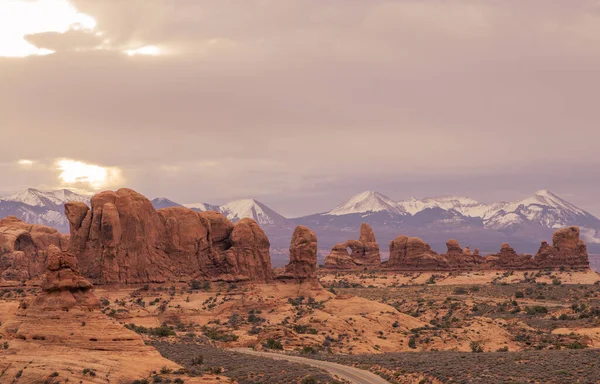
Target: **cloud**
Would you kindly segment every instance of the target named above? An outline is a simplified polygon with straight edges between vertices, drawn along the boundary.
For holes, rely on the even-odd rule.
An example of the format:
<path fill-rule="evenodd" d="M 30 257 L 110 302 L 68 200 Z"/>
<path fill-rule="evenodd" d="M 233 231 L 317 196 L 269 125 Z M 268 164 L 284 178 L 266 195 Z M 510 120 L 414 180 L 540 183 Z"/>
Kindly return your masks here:
<path fill-rule="evenodd" d="M 33 165 L 34 163 L 34 161 L 27 159 L 21 159 L 16 162 L 21 166 L 25 167 L 29 167 Z"/>
<path fill-rule="evenodd" d="M 117 167 L 106 167 L 70 159 L 61 159 L 56 161 L 55 165 L 56 169 L 60 171 L 58 177 L 61 183 L 65 185 L 76 187 L 86 186 L 96 190 L 121 185 L 124 181 L 122 177 L 121 169 Z"/>
<path fill-rule="evenodd" d="M 56 52 L 76 51 L 87 50 L 98 48 L 103 44 L 103 38 L 99 35 L 88 31 L 76 30 L 70 30 L 63 33 L 55 32 L 46 32 L 28 35 L 24 38 L 30 43 L 40 49 L 45 49 Z"/>
<path fill-rule="evenodd" d="M 276 208 L 298 214 L 307 209 L 324 209 L 355 192 L 378 188 L 395 198 L 443 194 L 473 194 L 479 199 L 521 198 L 538 189 L 575 191 L 583 202 L 595 204 L 593 170 L 600 166 L 596 145 L 599 139 L 597 104 L 600 86 L 600 45 L 596 43 L 597 1 L 575 0 L 567 2 L 534 0 L 523 2 L 478 1 L 244 0 L 180 0 L 175 8 L 170 0 L 138 0 L 118 1 L 72 0 L 73 9 L 96 20 L 92 33 L 61 28 L 26 31 L 41 46 L 58 52 L 53 55 L 0 60 L 0 120 L 3 142 L 27 144 L 4 147 L 0 155 L 4 189 L 57 182 L 57 171 L 52 165 L 43 173 L 39 164 L 52 164 L 55 158 L 76 159 L 85 163 L 118 168 L 127 176 L 127 185 L 152 196 L 165 196 L 184 202 L 203 200 L 220 203 L 244 195 L 275 202 Z M 127 56 L 123 51 L 151 46 L 169 54 Z M 26 158 L 37 162 L 27 173 L 15 161 Z M 568 169 L 585 170 L 568 177 Z"/>

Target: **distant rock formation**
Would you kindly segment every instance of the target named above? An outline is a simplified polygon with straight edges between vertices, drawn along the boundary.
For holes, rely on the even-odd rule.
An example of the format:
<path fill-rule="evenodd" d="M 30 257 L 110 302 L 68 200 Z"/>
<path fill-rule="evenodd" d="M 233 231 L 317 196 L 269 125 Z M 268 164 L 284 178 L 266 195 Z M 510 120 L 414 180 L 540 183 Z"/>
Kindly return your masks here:
<path fill-rule="evenodd" d="M 284 267 L 283 273 L 276 277 L 279 280 L 291 280 L 301 283 L 305 281 L 317 282 L 316 274 L 317 268 L 317 235 L 311 230 L 304 226 L 297 226 L 294 232 L 290 244 L 290 263 Z"/>
<path fill-rule="evenodd" d="M 218 212 L 196 212 L 184 207 L 175 207 L 155 210 L 150 201 L 139 193 L 129 189 L 120 189 L 116 192 L 108 191 L 97 194 L 91 199 L 91 209 L 82 203 L 65 203 L 65 213 L 69 221 L 71 230 L 70 252 L 77 257 L 83 274 L 97 283 L 141 283 L 145 282 L 186 281 L 192 279 L 269 282 L 273 279 L 272 274 L 268 239 L 260 227 L 251 219 L 243 219 L 235 225 Z"/>
<path fill-rule="evenodd" d="M 360 236 L 358 241 L 354 240 L 349 240 L 344 243 L 337 244 L 333 247 L 331 253 L 325 258 L 325 267 L 335 269 L 353 269 L 359 267 L 368 267 L 377 266 L 381 262 L 379 248 L 372 228 L 366 223 L 361 223 Z"/>
<path fill-rule="evenodd" d="M 447 259 L 439 255 L 431 249 L 430 245 L 425 242 L 421 239 L 417 237 L 398 236 L 397 238 L 391 241 L 389 246 L 390 252 L 389 260 L 384 266 L 401 269 L 419 271 L 422 270 L 442 270 L 451 269 Z"/>
<path fill-rule="evenodd" d="M 503 244 L 499 253 L 488 255 L 482 258 L 477 249 L 473 252 L 467 247 L 463 250 L 457 240 L 448 240 L 447 245 L 447 253 L 440 255 L 431 250 L 430 246 L 419 238 L 409 238 L 405 236 L 399 236 L 390 243 L 390 259 L 383 266 L 399 270 L 414 271 L 459 271 L 492 269 L 513 270 L 556 268 L 583 269 L 589 268 L 589 261 L 585 242 L 579 238 L 580 233 L 578 227 L 570 227 L 556 231 L 553 236 L 553 245 L 543 242 L 538 253 L 534 256 L 527 254 L 519 254 L 508 244 Z"/>
<path fill-rule="evenodd" d="M 578 227 L 568 227 L 556 231 L 553 235 L 553 244 L 551 247 L 546 241 L 542 242 L 541 246 L 535 257 L 536 262 L 540 267 L 547 268 L 549 267 L 556 268 L 564 267 L 578 269 L 584 269 L 589 268 L 589 259 L 586 244 L 584 240 L 580 239 L 580 231 Z"/>
<path fill-rule="evenodd" d="M 39 277 L 44 273 L 46 260 L 49 246 L 53 245 L 61 249 L 67 249 L 69 241 L 69 236 L 59 233 L 56 229 L 41 225 L 34 225 L 26 223 L 13 216 L 9 216 L 0 220 L 0 280 L 11 281 L 19 281 Z"/>
<path fill-rule="evenodd" d="M 92 284 L 86 279 L 80 275 L 76 258 L 71 254 L 62 251 L 53 245 L 50 245 L 46 265 L 46 272 L 42 281 L 41 286 L 43 292 L 31 303 L 31 308 L 44 311 L 49 310 L 62 310 L 66 311 L 77 307 L 81 309 L 92 310 L 100 308 L 100 302 L 96 296 L 91 292 Z"/>
<path fill-rule="evenodd" d="M 499 253 L 486 256 L 484 259 L 488 267 L 492 269 L 533 269 L 538 267 L 533 259 L 532 255 L 524 254 L 518 254 L 508 243 L 502 244 L 502 245 Z"/>

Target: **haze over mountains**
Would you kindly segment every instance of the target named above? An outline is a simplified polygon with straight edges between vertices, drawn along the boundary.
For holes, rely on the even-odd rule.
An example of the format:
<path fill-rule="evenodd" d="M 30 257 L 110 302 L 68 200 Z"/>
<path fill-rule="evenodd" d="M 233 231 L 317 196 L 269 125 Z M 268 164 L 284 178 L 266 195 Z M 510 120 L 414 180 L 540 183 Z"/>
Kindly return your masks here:
<path fill-rule="evenodd" d="M 204 203 L 181 204 L 166 198 L 157 198 L 151 201 L 156 209 L 182 205 L 197 211 L 215 210 L 220 212 L 234 222 L 246 217 L 253 218 L 264 228 L 270 238 L 275 261 L 280 253 L 283 261 L 293 228 L 300 224 L 312 227 L 319 237 L 319 247 L 325 254 L 334 244 L 356 237 L 361 223 L 366 222 L 372 226 L 383 251 L 387 248 L 387 243 L 399 234 L 419 236 L 430 242 L 433 248 L 443 250 L 447 239 L 456 238 L 462 243 L 481 248 L 483 253 L 497 251 L 498 243 L 507 242 L 523 252 L 535 252 L 541 238 L 549 239 L 554 229 L 572 225 L 581 227 L 582 236 L 589 244 L 591 252 L 600 251 L 600 219 L 547 190 L 541 190 L 522 200 L 511 202 L 482 203 L 467 197 L 445 196 L 395 201 L 384 195 L 373 191 L 367 191 L 354 196 L 328 211 L 297 218 L 286 218 L 263 203 L 253 199 L 236 200 L 220 206 Z M 46 192 L 31 188 L 22 192 L 0 198 L 0 217 L 14 215 L 28 222 L 50 225 L 68 234 L 69 227 L 63 211 L 63 204 L 68 201 L 80 201 L 89 204 L 90 196 L 82 195 L 66 189 Z"/>

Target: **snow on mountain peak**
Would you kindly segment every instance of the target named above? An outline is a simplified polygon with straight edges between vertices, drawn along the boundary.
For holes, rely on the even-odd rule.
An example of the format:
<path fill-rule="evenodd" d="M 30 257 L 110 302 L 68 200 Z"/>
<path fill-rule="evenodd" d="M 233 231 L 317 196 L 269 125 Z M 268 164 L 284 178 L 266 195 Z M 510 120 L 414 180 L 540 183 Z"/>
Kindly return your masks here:
<path fill-rule="evenodd" d="M 550 191 L 546 189 L 541 189 L 543 190 L 539 190 L 534 193 L 535 196 L 544 197 L 558 197 Z"/>
<path fill-rule="evenodd" d="M 338 216 L 349 214 L 386 211 L 392 213 L 404 215 L 405 211 L 401 208 L 397 207 L 396 202 L 384 195 L 374 191 L 365 191 L 354 196 L 345 202 L 339 205 L 326 214 Z"/>
<path fill-rule="evenodd" d="M 287 219 L 260 202 L 254 199 L 239 199 L 241 200 L 236 200 L 219 207 L 220 212 L 232 221 L 237 221 L 246 218 L 250 218 L 261 224 L 267 224 L 271 225 L 278 224 L 283 224 L 287 223 Z"/>
<path fill-rule="evenodd" d="M 6 201 L 19 202 L 33 206 L 44 207 L 54 205 L 61 205 L 67 202 L 80 202 L 89 203 L 91 197 L 79 194 L 67 189 L 63 189 L 51 191 L 42 191 L 32 188 L 28 188 L 28 189 L 10 196 L 0 197 L 0 201 Z"/>

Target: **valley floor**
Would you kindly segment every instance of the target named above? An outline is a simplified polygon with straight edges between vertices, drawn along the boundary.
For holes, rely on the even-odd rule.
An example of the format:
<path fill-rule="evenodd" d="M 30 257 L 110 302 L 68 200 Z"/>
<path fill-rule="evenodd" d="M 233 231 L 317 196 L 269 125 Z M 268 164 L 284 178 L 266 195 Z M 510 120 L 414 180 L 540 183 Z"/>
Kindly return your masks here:
<path fill-rule="evenodd" d="M 182 366 L 186 377 L 176 377 L 187 383 L 203 382 L 274 383 L 332 383 L 336 380 L 325 371 L 294 363 L 238 354 L 228 349 L 250 347 L 260 351 L 284 353 L 356 366 L 376 372 L 391 383 L 588 383 L 600 381 L 598 360 L 600 344 L 600 279 L 595 272 L 548 271 L 449 273 L 406 273 L 329 272 L 320 276 L 321 284 L 291 284 L 255 285 L 199 282 L 129 286 L 102 286 L 94 289 L 102 304 L 102 311 L 94 314 L 133 331 L 177 366 Z M 52 373 L 47 356 L 35 357 L 36 343 L 43 345 L 49 340 L 18 340 L 5 333 L 0 343 L 0 380 L 34 368 Z M 32 286 L 0 288 L 0 319 L 5 329 L 14 322 L 20 301 L 38 295 L 39 288 Z M 69 377 L 101 383 L 62 363 L 55 366 L 60 378 Z M 175 376 L 157 366 L 154 374 L 139 380 L 174 380 Z M 74 329 L 94 327 L 91 316 L 89 321 L 82 320 Z M 17 357 L 25 350 L 32 355 L 26 361 Z M 95 370 L 106 375 L 100 362 Z"/>

